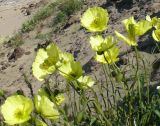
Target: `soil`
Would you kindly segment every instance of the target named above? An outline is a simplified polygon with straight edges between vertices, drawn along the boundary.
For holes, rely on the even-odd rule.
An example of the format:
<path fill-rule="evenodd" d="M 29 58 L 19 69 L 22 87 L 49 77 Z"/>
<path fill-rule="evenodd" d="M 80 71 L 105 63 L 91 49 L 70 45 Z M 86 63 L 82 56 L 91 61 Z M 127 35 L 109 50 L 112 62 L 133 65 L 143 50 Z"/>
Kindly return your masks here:
<path fill-rule="evenodd" d="M 34 13 L 36 9 L 37 11 L 38 6 L 37 5 L 43 0 L 1 0 L 0 3 L 0 37 L 13 36 L 15 32 L 19 32 L 18 31 L 21 27 L 24 22 L 30 18 L 31 18 L 32 13 Z"/>
<path fill-rule="evenodd" d="M 55 33 L 51 32 L 52 28 L 48 24 L 53 21 L 54 15 L 37 25 L 36 29 L 28 33 L 23 34 L 23 40 L 25 40 L 24 44 L 23 44 L 17 48 L 14 48 L 7 45 L 6 44 L 0 45 L 0 88 L 6 91 L 8 95 L 18 90 L 22 90 L 26 95 L 30 95 L 29 91 L 30 92 L 25 80 L 24 79 L 24 73 L 28 80 L 32 85 L 34 93 L 40 87 L 43 82 L 40 82 L 33 77 L 31 67 L 35 57 L 37 48 L 44 46 L 48 43 L 45 40 L 36 38 L 37 34 L 51 33 L 51 39 L 64 51 L 69 52 L 73 54 L 76 60 L 80 61 L 86 74 L 90 74 L 94 77 L 93 73 L 95 73 L 99 81 L 104 81 L 104 75 L 101 68 L 101 65 L 94 60 L 94 53 L 91 49 L 89 42 L 89 36 L 91 36 L 91 33 L 88 33 L 85 29 L 81 27 L 79 20 L 82 14 L 88 7 L 95 6 L 100 6 L 108 10 L 110 16 L 109 27 L 104 34 L 107 35 L 109 34 L 114 35 L 114 29 L 121 33 L 125 33 L 123 26 L 121 23 L 122 20 L 131 17 L 129 16 L 134 16 L 136 20 L 145 19 L 146 15 L 156 16 L 160 17 L 160 0 L 113 0 L 97 0 L 86 0 L 85 4 L 82 9 L 82 10 L 71 16 L 66 26 L 62 28 L 59 32 Z M 145 35 L 138 40 L 140 44 L 139 45 L 139 49 L 144 60 L 148 62 L 147 68 L 150 70 L 155 69 L 157 70 L 153 70 L 153 82 L 160 83 L 160 75 L 158 75 L 160 68 L 160 63 L 155 60 L 160 58 L 160 51 L 153 51 L 155 48 L 155 41 L 151 37 L 151 32 L 150 34 Z M 131 48 L 125 45 L 127 44 L 120 42 L 118 46 L 120 47 L 121 51 L 125 51 Z M 158 64 L 156 68 L 152 67 L 155 61 Z M 129 54 L 130 57 L 134 57 L 134 52 Z M 0 29 L 3 28 L 0 24 Z M 123 56 L 122 59 L 127 57 Z M 124 65 L 121 66 L 124 67 Z"/>

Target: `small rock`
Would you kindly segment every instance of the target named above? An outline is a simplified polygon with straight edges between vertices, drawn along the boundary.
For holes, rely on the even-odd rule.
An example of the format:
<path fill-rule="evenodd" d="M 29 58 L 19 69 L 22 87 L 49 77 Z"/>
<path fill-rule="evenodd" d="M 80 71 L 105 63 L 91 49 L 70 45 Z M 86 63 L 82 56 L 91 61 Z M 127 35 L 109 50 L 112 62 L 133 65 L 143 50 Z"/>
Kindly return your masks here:
<path fill-rule="evenodd" d="M 29 51 L 24 53 L 26 54 L 24 55 L 28 55 L 32 53 Z"/>
<path fill-rule="evenodd" d="M 23 70 L 23 66 L 20 66 L 19 69 L 19 71 Z"/>
<path fill-rule="evenodd" d="M 21 9 L 21 13 L 25 16 L 27 16 L 31 14 L 30 10 L 29 9 L 29 8 L 24 7 L 22 8 Z"/>
<path fill-rule="evenodd" d="M 32 8 L 36 6 L 36 4 L 32 3 L 30 5 L 29 3 L 29 8 Z"/>
<path fill-rule="evenodd" d="M 21 57 L 24 53 L 24 50 L 22 48 L 18 47 L 16 48 L 15 48 L 11 54 L 8 54 L 7 58 L 8 56 L 8 61 L 11 62 L 9 61 L 14 61 Z"/>

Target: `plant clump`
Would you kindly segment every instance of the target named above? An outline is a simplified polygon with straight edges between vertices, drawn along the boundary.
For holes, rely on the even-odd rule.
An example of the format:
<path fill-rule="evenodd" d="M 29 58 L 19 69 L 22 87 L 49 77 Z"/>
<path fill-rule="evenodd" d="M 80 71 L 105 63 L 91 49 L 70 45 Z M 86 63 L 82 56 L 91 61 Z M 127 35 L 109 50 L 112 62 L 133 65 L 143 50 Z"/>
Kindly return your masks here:
<path fill-rule="evenodd" d="M 108 27 L 109 16 L 107 10 L 100 7 L 93 7 L 86 10 L 81 18 L 81 25 L 89 32 L 91 32 L 89 42 L 92 48 L 95 52 L 95 60 L 102 64 L 103 73 L 105 78 L 105 82 L 100 82 L 96 77 L 94 78 L 84 72 L 80 62 L 76 61 L 72 54 L 62 51 L 53 41 L 45 48 L 38 49 L 35 59 L 32 65 L 32 72 L 35 78 L 43 83 L 37 94 L 33 94 L 32 85 L 26 80 L 32 95 L 31 99 L 27 97 L 22 93 L 21 95 L 13 95 L 6 98 L 2 89 L 0 97 L 6 101 L 1 106 L 1 111 L 4 121 L 2 124 L 30 126 L 48 126 L 52 125 L 75 126 L 131 126 L 136 126 L 159 125 L 160 111 L 160 94 L 159 87 L 152 89 L 150 87 L 150 73 L 147 71 L 145 61 L 142 57 L 140 52 L 137 47 L 138 46 L 137 39 L 145 34 L 150 30 L 153 30 L 152 35 L 155 41 L 159 42 L 160 25 L 159 18 L 155 17 L 151 18 L 147 15 L 146 20 L 135 21 L 134 16 L 124 20 L 122 22 L 127 33 L 127 37 L 115 30 L 115 35 L 111 35 L 107 34 L 106 37 L 103 33 Z M 128 54 L 128 62 L 132 57 L 136 63 L 129 63 L 125 66 L 117 65 L 121 58 L 120 53 L 121 51 L 117 45 L 119 41 L 122 41 L 128 45 L 134 47 L 133 53 L 133 57 Z M 70 5 L 65 5 L 61 8 L 68 15 L 72 13 L 75 9 L 71 2 Z M 56 81 L 58 76 L 63 77 L 64 81 L 60 82 Z M 55 84 L 52 83 L 52 76 L 56 72 L 56 79 L 54 80 Z M 59 88 L 61 83 L 64 87 Z"/>

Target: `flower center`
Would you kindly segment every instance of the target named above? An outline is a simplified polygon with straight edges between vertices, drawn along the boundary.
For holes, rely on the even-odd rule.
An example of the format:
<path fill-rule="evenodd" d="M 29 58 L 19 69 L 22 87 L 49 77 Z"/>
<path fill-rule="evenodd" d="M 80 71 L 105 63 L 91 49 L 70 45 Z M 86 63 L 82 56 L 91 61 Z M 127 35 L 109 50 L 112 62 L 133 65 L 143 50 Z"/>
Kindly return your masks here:
<path fill-rule="evenodd" d="M 96 25 L 98 25 L 98 20 L 100 19 L 96 18 L 93 20 L 93 24 Z"/>
<path fill-rule="evenodd" d="M 20 109 L 16 110 L 16 112 L 14 114 L 15 117 L 18 118 L 22 118 L 23 114 L 21 110 Z"/>
<path fill-rule="evenodd" d="M 48 59 L 44 61 L 44 63 L 39 66 L 43 69 L 48 69 L 51 65 L 52 67 L 53 63 L 52 60 Z"/>

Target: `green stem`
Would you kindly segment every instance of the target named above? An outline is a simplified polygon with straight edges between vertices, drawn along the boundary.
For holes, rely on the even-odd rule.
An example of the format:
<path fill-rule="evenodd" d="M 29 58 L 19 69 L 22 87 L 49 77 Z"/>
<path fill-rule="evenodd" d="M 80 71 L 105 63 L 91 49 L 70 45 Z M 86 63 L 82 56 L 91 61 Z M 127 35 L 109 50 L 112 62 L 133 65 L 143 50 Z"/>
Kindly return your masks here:
<path fill-rule="evenodd" d="M 104 73 L 106 81 L 106 89 L 107 95 L 108 105 L 108 109 L 109 111 L 109 106 L 111 106 L 112 108 L 112 106 L 109 95 L 109 86 L 107 82 L 108 80 L 107 79 L 107 75 L 105 65 L 102 65 L 102 66 Z"/>
<path fill-rule="evenodd" d="M 132 99 L 130 95 L 130 91 L 128 95 L 129 99 L 128 101 L 129 107 L 129 126 L 132 126 L 132 117 L 133 119 L 132 114 Z"/>
<path fill-rule="evenodd" d="M 116 101 L 118 100 L 116 99 L 116 92 L 115 92 L 115 87 L 116 87 L 115 83 L 113 82 L 113 79 L 110 73 L 111 73 L 111 71 L 109 65 L 106 65 L 107 68 L 106 68 L 106 72 L 111 83 L 111 86 L 112 86 L 112 96 L 113 96 L 114 106 L 116 105 Z M 109 69 L 107 70 L 107 69 Z M 108 72 L 109 71 L 109 72 Z"/>
<path fill-rule="evenodd" d="M 64 120 L 67 120 L 68 122 L 68 118 L 64 110 L 60 108 L 58 104 L 57 105 L 56 100 L 53 96 L 51 100 L 55 105 L 56 107 L 59 111 L 59 113 L 60 111 L 63 116 Z M 50 87 L 49 82 L 47 82 L 46 85 L 47 89 L 49 90 L 50 94 L 54 96 L 54 94 Z"/>
<path fill-rule="evenodd" d="M 136 71 L 135 76 L 137 81 L 138 76 L 139 72 L 138 74 L 139 70 L 139 65 L 138 56 L 138 52 L 137 47 L 135 47 L 136 59 Z"/>
<path fill-rule="evenodd" d="M 143 65 L 144 67 L 145 77 L 144 77 L 146 81 L 147 79 L 146 83 L 147 81 L 147 101 L 149 105 L 150 99 L 149 101 L 150 94 L 149 83 L 149 79 L 148 78 L 150 77 L 147 77 L 147 71 L 145 63 L 145 62 L 142 58 Z"/>
<path fill-rule="evenodd" d="M 139 102 L 141 109 L 141 113 L 143 109 L 142 108 L 143 106 L 142 105 L 143 103 L 141 93 L 141 84 L 139 78 L 139 63 L 138 58 L 139 54 L 137 48 L 135 46 L 136 56 L 137 67 L 136 72 L 136 79 L 138 82 L 138 90 L 139 98 Z"/>
<path fill-rule="evenodd" d="M 96 92 L 91 88 L 90 88 L 94 95 L 95 101 L 93 103 L 96 109 L 99 113 L 100 115 L 101 113 L 102 118 L 105 120 L 106 124 L 106 126 L 112 126 L 112 125 L 108 119 L 106 117 L 102 109 L 102 107 L 98 100 L 98 98 Z"/>

